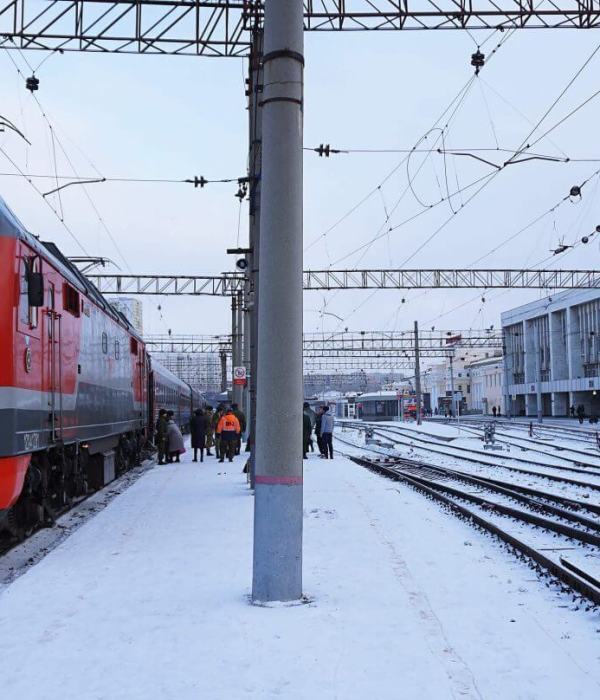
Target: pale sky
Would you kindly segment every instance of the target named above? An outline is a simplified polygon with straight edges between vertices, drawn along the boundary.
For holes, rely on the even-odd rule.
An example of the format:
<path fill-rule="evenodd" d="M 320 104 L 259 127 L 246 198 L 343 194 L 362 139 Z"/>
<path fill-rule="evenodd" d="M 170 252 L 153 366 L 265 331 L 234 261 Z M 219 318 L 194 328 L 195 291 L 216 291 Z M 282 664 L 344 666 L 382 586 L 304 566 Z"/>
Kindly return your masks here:
<path fill-rule="evenodd" d="M 406 261 L 406 267 L 467 267 L 553 206 L 600 167 L 598 136 L 600 98 L 594 99 L 530 150 L 539 154 L 598 162 L 529 161 L 504 168 L 472 201 L 468 201 L 475 188 L 451 199 L 455 211 L 465 205 L 413 258 L 413 254 L 453 213 L 446 202 L 366 246 L 374 236 L 424 210 L 452 191 L 493 171 L 490 166 L 468 157 L 412 156 L 408 164 L 413 187 L 409 189 L 406 161 L 374 194 L 323 238 L 323 234 L 373 190 L 405 156 L 399 153 L 334 155 L 329 160 L 305 153 L 305 268 L 399 267 Z M 55 131 L 56 168 L 61 175 L 73 173 L 61 146 L 80 175 L 156 178 L 236 178 L 245 174 L 247 158 L 247 115 L 243 87 L 247 62 L 237 59 L 69 54 L 51 56 L 39 69 L 40 89 L 36 94 Z M 473 74 L 469 56 L 477 47 L 466 32 L 306 34 L 305 145 L 357 149 L 410 149 L 420 140 Z M 247 201 L 240 212 L 234 184 L 213 184 L 200 191 L 186 184 L 103 183 L 88 186 L 86 190 L 118 246 L 112 242 L 80 185 L 48 198 L 89 254 L 108 256 L 125 272 L 172 274 L 212 274 L 231 269 L 234 261 L 224 249 L 247 242 Z M 519 31 L 504 44 L 474 82 L 444 135 L 445 148 L 517 148 L 598 44 L 596 31 Z M 440 291 L 305 293 L 305 330 L 407 330 L 417 318 L 424 328 L 480 328 L 499 323 L 500 312 L 540 296 L 539 292 Z M 519 267 L 538 264 L 560 243 L 572 244 L 600 224 L 597 175 L 584 187 L 582 200 L 568 201 L 476 265 L 483 267 Z M 27 173 L 53 174 L 55 161 L 49 127 L 5 51 L 0 51 L 0 79 L 3 87 L 0 113 L 16 124 L 33 144 L 29 147 L 12 132 L 0 133 L 0 146 Z M 227 300 L 208 298 L 144 298 L 147 333 L 226 333 L 230 320 Z M 68 256 L 82 252 L 43 200 L 23 178 L 5 176 L 15 169 L 0 151 L 0 193 L 30 231 L 57 243 Z M 531 143 L 597 90 L 600 51 L 531 137 Z M 564 268 L 597 268 L 599 238 L 546 262 Z M 420 147 L 441 146 L 440 131 L 432 131 Z M 35 68 L 47 54 L 27 51 L 25 58 Z M 482 48 L 487 55 L 504 35 L 495 33 Z M 26 76 L 31 72 L 21 54 L 10 54 Z M 42 192 L 54 188 L 53 180 L 33 180 Z M 491 152 L 478 154 L 500 164 L 504 156 Z M 476 35 L 482 42 L 490 32 Z"/>

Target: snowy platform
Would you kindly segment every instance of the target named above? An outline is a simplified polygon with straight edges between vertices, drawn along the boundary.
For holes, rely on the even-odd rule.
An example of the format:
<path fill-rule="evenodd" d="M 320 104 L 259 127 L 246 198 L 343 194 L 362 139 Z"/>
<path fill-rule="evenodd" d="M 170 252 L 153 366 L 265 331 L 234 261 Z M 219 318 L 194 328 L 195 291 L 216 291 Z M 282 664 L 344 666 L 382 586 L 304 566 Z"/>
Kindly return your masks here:
<path fill-rule="evenodd" d="M 3 696 L 33 700 L 141 699 L 234 699 L 241 698 L 338 699 L 553 698 L 600 698 L 600 620 L 597 614 L 574 610 L 569 598 L 553 592 L 492 539 L 475 531 L 411 490 L 369 472 L 343 458 L 328 462 L 312 458 L 305 462 L 305 535 L 304 586 L 311 603 L 294 607 L 261 608 L 250 605 L 253 498 L 241 473 L 242 458 L 231 464 L 185 462 L 152 469 L 26 573 L 0 592 L 0 674 Z"/>

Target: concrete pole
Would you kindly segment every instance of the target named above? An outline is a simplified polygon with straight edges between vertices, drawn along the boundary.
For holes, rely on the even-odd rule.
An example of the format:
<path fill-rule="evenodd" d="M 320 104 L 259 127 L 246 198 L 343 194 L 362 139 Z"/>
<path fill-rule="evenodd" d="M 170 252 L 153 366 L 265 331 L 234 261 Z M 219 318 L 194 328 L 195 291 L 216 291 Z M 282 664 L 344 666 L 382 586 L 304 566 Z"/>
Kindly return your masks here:
<path fill-rule="evenodd" d="M 505 414 L 508 418 L 510 420 L 512 416 L 512 396 L 510 392 L 509 371 L 508 363 L 509 359 L 507 336 L 507 331 L 503 330 L 503 358 L 504 392 Z M 512 361 L 512 350 L 513 344 L 511 340 L 511 363 Z"/>
<path fill-rule="evenodd" d="M 303 283 L 302 277 L 303 199 L 302 165 L 303 153 L 303 0 L 266 0 L 264 15 L 264 58 L 262 180 L 261 205 L 260 299 L 258 331 L 259 356 L 258 366 L 253 579 L 252 597 L 255 602 L 299 600 L 302 595 L 302 527 L 303 505 L 302 444 L 302 339 Z"/>
<path fill-rule="evenodd" d="M 235 301 L 235 312 L 236 316 L 235 327 L 235 335 L 232 339 L 235 345 L 235 354 L 237 359 L 233 366 L 243 366 L 243 298 L 240 292 Z M 232 402 L 237 404 L 240 409 L 243 409 L 243 399 L 244 389 L 243 385 L 236 385 L 232 380 Z"/>
<path fill-rule="evenodd" d="M 258 105 L 262 98 L 263 80 L 263 30 L 258 28 L 253 33 L 249 66 L 249 81 L 248 86 L 249 96 L 249 214 L 250 218 L 249 227 L 251 256 L 249 269 L 252 294 L 250 329 L 250 374 L 249 381 L 250 407 L 248 421 L 251 447 L 250 462 L 250 486 L 253 490 L 255 485 L 256 399 L 258 376 L 258 314 L 260 297 L 259 293 L 260 237 L 261 187 L 262 165 L 262 108 Z"/>
<path fill-rule="evenodd" d="M 220 357 L 221 369 L 221 393 L 227 392 L 227 354 L 225 350 L 221 350 L 219 353 Z"/>
<path fill-rule="evenodd" d="M 537 422 L 542 424 L 543 420 L 542 396 L 541 389 L 541 378 L 540 335 L 540 324 L 538 322 L 533 325 L 534 341 L 535 363 L 535 377 L 536 399 Z"/>
<path fill-rule="evenodd" d="M 231 298 L 231 355 L 232 359 L 231 370 L 231 401 L 234 401 L 235 386 L 234 383 L 234 368 L 239 365 L 238 349 L 237 312 L 237 296 L 233 295 Z"/>
<path fill-rule="evenodd" d="M 453 355 L 450 355 L 450 380 L 451 402 L 451 406 L 453 417 L 457 416 L 456 405 L 455 393 L 454 386 L 454 382 L 453 359 Z"/>
<path fill-rule="evenodd" d="M 422 421 L 421 412 L 421 403 L 422 399 L 421 384 L 420 363 L 419 336 L 418 323 L 416 320 L 414 323 L 415 347 L 415 382 L 416 404 L 416 419 L 417 425 L 421 425 Z"/>

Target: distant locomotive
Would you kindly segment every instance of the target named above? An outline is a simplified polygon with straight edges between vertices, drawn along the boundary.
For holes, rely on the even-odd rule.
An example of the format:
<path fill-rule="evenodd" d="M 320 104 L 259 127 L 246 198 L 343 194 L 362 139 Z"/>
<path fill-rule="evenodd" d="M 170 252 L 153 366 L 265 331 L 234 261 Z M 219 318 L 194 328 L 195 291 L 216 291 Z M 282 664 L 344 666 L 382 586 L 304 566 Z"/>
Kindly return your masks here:
<path fill-rule="evenodd" d="M 38 524 L 50 521 L 74 500 L 102 486 L 139 460 L 142 445 L 151 437 L 159 406 L 174 411 L 177 422 L 184 427 L 193 409 L 203 404 L 203 397 L 150 357 L 141 339 L 130 324 L 62 254 L 53 243 L 43 243 L 29 233 L 0 198 L 0 334 L 3 339 L 0 368 L 0 530 L 21 537 Z"/>

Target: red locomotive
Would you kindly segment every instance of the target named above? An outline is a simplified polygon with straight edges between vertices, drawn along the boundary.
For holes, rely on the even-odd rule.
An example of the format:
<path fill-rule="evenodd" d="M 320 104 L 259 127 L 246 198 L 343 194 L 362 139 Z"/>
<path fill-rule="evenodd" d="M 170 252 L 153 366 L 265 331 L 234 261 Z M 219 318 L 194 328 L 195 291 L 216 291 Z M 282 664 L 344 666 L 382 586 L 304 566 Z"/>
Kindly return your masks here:
<path fill-rule="evenodd" d="M 142 341 L 130 324 L 62 254 L 53 243 L 44 243 L 29 233 L 0 198 L 0 332 L 4 357 L 0 364 L 0 530 L 21 537 L 39 523 L 49 522 L 75 499 L 101 487 L 138 460 L 143 443 L 150 438 L 158 406 L 173 410 L 181 426 L 188 422 L 192 409 L 202 404 L 202 396 L 150 358 Z"/>

